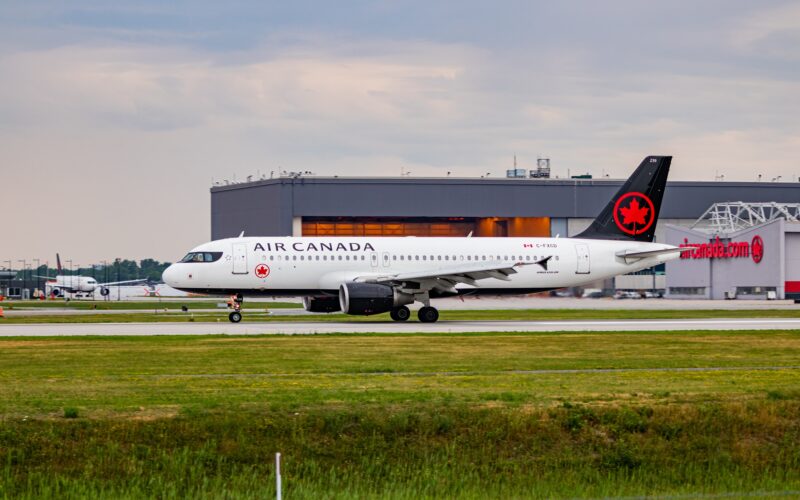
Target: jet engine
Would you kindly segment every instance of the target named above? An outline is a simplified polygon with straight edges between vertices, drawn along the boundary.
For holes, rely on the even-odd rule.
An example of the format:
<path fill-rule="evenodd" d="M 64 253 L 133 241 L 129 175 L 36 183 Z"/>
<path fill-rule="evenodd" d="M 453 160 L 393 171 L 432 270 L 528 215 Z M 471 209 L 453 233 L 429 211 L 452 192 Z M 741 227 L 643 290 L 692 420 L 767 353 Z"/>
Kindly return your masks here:
<path fill-rule="evenodd" d="M 363 283 L 348 283 L 340 285 L 339 298 L 341 310 L 347 314 L 356 315 L 368 315 L 384 313 L 403 305 L 413 303 L 414 299 L 412 295 L 402 293 L 387 285 Z"/>
<path fill-rule="evenodd" d="M 325 313 L 337 312 L 341 310 L 339 296 L 323 296 L 321 297 L 303 297 L 303 305 L 306 311 L 312 312 Z"/>
<path fill-rule="evenodd" d="M 101 287 L 100 290 L 101 297 L 102 296 L 107 296 L 111 293 L 110 292 L 109 288 L 105 287 Z"/>

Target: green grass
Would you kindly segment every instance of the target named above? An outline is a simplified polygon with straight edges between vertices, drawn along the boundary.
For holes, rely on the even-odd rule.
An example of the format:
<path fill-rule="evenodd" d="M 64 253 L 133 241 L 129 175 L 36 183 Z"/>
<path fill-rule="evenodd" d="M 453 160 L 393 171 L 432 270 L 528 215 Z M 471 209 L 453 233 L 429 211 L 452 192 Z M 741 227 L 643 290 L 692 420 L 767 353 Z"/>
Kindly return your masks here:
<path fill-rule="evenodd" d="M 67 497 L 260 498 L 273 496 L 273 452 L 283 452 L 286 498 L 505 498 L 598 497 L 800 491 L 800 331 L 744 332 L 415 334 L 278 336 L 0 338 L 0 498 Z"/>
<path fill-rule="evenodd" d="M 644 319 L 702 319 L 725 318 L 800 318 L 800 308 L 783 309 L 725 310 L 606 310 L 560 309 L 498 310 L 442 310 L 440 318 L 444 321 L 488 321 L 503 320 L 526 321 L 580 320 L 625 319 L 635 320 Z M 180 304 L 171 305 L 169 310 L 124 312 L 112 314 L 63 314 L 19 316 L 10 316 L 0 320 L 4 323 L 113 323 L 136 322 L 176 322 L 187 321 L 206 322 L 227 321 L 228 310 L 192 312 L 199 309 L 209 309 L 215 307 L 214 303 L 203 307 L 192 303 L 188 313 L 179 312 Z M 388 313 L 371 316 L 352 316 L 339 313 L 329 314 L 315 314 L 292 316 L 267 314 L 268 309 L 288 308 L 297 304 L 259 302 L 246 304 L 243 310 L 243 322 L 286 321 L 336 322 L 341 321 L 356 322 L 391 321 Z M 277 307 L 272 304 L 284 304 Z"/>
<path fill-rule="evenodd" d="M 62 299 L 48 300 L 28 300 L 24 301 L 16 300 L 7 300 L 0 302 L 0 306 L 8 310 L 53 309 L 94 310 L 153 310 L 157 309 L 179 310 L 185 305 L 191 310 L 218 308 L 218 304 L 227 302 L 227 298 L 220 298 L 216 300 L 200 300 L 196 299 L 182 300 L 173 299 L 167 300 L 161 300 L 154 298 L 149 300 L 125 301 L 104 301 L 74 300 L 66 301 Z M 298 303 L 268 301 L 251 303 L 256 307 L 276 309 L 293 308 L 299 308 L 303 306 Z"/>

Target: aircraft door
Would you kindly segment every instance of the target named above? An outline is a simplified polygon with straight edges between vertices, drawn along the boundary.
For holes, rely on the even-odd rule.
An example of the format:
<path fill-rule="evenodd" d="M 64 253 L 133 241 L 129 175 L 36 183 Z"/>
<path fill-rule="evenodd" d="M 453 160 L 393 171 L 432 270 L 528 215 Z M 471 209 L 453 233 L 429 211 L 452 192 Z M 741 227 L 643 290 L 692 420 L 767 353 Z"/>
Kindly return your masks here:
<path fill-rule="evenodd" d="M 233 251 L 232 274 L 248 274 L 247 257 L 247 248 L 245 243 L 234 243 L 232 247 Z"/>
<path fill-rule="evenodd" d="M 374 268 L 377 268 L 378 266 L 378 255 L 376 252 L 372 252 L 370 255 L 371 262 L 371 266 Z"/>
<path fill-rule="evenodd" d="M 390 265 L 390 256 L 389 252 L 383 252 L 382 256 L 383 260 L 383 267 L 389 267 Z"/>
<path fill-rule="evenodd" d="M 576 244 L 575 246 L 577 257 L 577 263 L 576 274 L 590 274 L 590 255 L 589 246 L 586 244 Z"/>

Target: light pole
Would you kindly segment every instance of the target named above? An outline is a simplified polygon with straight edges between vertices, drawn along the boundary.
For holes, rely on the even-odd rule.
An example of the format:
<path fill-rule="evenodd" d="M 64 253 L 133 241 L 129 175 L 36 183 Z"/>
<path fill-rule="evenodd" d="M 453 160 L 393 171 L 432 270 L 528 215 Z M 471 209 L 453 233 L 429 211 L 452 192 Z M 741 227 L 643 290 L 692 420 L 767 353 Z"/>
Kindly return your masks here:
<path fill-rule="evenodd" d="M 28 275 L 34 283 L 33 282 L 32 286 L 35 286 L 35 281 L 33 280 L 32 269 L 32 264 L 29 264 L 25 266 L 28 271 Z M 29 293 L 29 299 L 32 298 L 32 295 L 33 294 Z"/>
<path fill-rule="evenodd" d="M 25 270 L 27 266 L 27 264 L 26 260 L 22 259 L 23 260 L 17 260 L 23 264 L 22 272 L 23 276 L 23 286 L 20 293 L 20 300 L 24 299 L 25 290 L 27 286 L 27 283 L 25 274 Z"/>
<path fill-rule="evenodd" d="M 36 267 L 37 273 L 38 273 L 41 266 L 40 259 L 36 258 L 38 259 L 31 259 L 36 263 Z M 39 287 L 41 280 L 40 275 L 37 274 L 35 277 L 36 288 L 39 289 Z"/>
<path fill-rule="evenodd" d="M 108 278 L 108 264 L 107 260 L 102 260 L 103 266 L 103 275 L 104 277 L 103 282 L 106 283 L 109 281 Z M 102 297 L 106 301 L 110 300 L 110 293 Z"/>

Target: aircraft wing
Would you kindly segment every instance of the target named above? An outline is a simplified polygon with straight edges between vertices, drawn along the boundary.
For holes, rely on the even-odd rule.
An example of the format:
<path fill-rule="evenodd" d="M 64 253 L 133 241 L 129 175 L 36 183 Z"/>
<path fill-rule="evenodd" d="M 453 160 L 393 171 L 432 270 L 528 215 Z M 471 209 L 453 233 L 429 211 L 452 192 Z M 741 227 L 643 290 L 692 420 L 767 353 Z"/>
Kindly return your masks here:
<path fill-rule="evenodd" d="M 455 285 L 459 283 L 475 285 L 478 280 L 493 278 L 509 282 L 509 276 L 518 273 L 517 268 L 527 265 L 539 265 L 546 269 L 551 256 L 535 262 L 520 262 L 512 263 L 496 261 L 458 265 L 423 271 L 392 274 L 381 276 L 372 276 L 358 277 L 353 281 L 382 284 L 403 288 L 424 289 L 438 289 L 444 292 L 455 292 Z M 418 286 L 408 286 L 413 284 Z"/>
<path fill-rule="evenodd" d="M 147 281 L 146 277 L 145 279 L 140 279 L 121 281 L 115 282 L 99 283 L 95 286 L 103 287 L 101 286 L 108 286 L 117 285 L 128 284 L 139 283 Z"/>

